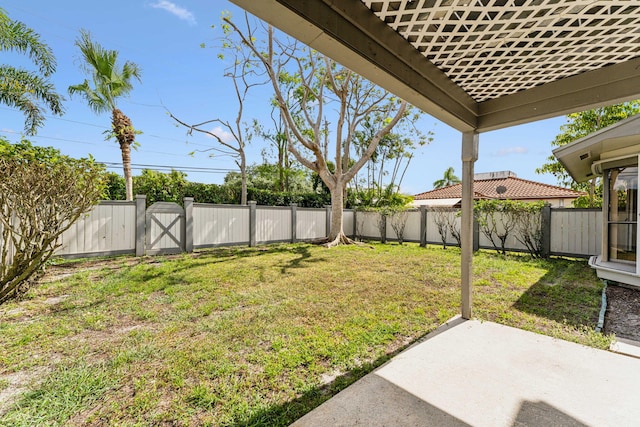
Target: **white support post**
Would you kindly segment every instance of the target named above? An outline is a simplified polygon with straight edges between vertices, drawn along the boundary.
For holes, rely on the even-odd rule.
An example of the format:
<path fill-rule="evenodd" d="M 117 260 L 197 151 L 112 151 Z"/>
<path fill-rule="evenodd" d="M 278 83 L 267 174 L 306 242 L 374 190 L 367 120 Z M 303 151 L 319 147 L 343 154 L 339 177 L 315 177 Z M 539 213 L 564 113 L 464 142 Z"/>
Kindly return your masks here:
<path fill-rule="evenodd" d="M 472 274 L 473 252 L 473 224 L 474 212 L 473 214 L 474 192 L 473 186 L 474 180 L 474 164 L 478 157 L 478 132 L 465 132 L 462 136 L 462 203 L 461 226 L 461 280 L 462 318 L 467 319 L 471 319 L 472 315 Z"/>

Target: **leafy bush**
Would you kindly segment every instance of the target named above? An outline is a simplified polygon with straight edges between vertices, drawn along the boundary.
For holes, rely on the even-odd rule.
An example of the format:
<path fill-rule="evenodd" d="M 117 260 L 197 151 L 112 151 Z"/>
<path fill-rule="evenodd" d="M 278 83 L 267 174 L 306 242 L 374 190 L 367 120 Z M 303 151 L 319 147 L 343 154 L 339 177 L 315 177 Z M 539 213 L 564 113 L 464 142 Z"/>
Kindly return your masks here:
<path fill-rule="evenodd" d="M 600 187 L 600 191 L 594 195 L 593 199 L 588 195 L 584 195 L 577 197 L 572 203 L 573 208 L 602 208 L 602 202 L 603 204 L 601 185 Z"/>
<path fill-rule="evenodd" d="M 313 192 L 301 193 L 279 192 L 275 192 L 268 190 L 263 190 L 252 188 L 248 188 L 248 199 L 251 200 L 256 201 L 258 205 L 273 206 L 287 206 L 295 202 L 299 207 L 314 208 L 321 208 L 331 203 L 330 194 Z"/>
<path fill-rule="evenodd" d="M 229 204 L 237 204 L 240 200 L 240 191 L 235 191 L 226 185 L 208 184 L 188 182 L 187 183 L 184 188 L 184 197 L 193 197 L 196 203 Z"/>
<path fill-rule="evenodd" d="M 39 272 L 58 246 L 57 239 L 67 229 L 98 202 L 104 190 L 105 168 L 91 159 L 74 159 L 63 155 L 54 148 L 34 147 L 27 139 L 13 145 L 0 137 L 0 227 L 1 231 L 0 262 L 0 303 L 25 291 L 34 277 Z"/>
<path fill-rule="evenodd" d="M 195 203 L 228 204 L 240 204 L 240 187 L 226 183 L 222 185 L 197 183 L 187 181 L 184 173 L 177 171 L 166 173 L 144 169 L 140 175 L 133 178 L 134 194 L 142 194 L 147 196 L 147 206 L 159 201 L 167 201 L 182 204 L 184 197 L 193 197 Z M 287 206 L 295 202 L 301 207 L 320 208 L 330 204 L 330 194 L 314 192 L 278 192 L 268 189 L 255 188 L 249 187 L 248 192 L 248 199 L 256 201 L 259 205 L 272 206 Z M 102 198 L 113 200 L 125 200 L 124 179 L 116 173 L 108 173 L 107 178 L 107 186 Z"/>
<path fill-rule="evenodd" d="M 143 169 L 140 175 L 133 178 L 133 184 L 134 194 L 141 194 L 146 195 L 147 206 L 159 201 L 172 202 L 182 204 L 184 196 L 184 189 L 187 184 L 186 174 L 182 172 L 173 170 L 169 174 L 147 169 Z"/>
<path fill-rule="evenodd" d="M 413 201 L 413 197 L 398 192 L 396 188 L 389 186 L 382 188 L 376 186 L 372 188 L 363 189 L 350 192 L 347 198 L 350 204 L 355 208 L 367 211 L 373 211 L 377 209 L 386 209 L 386 208 L 403 210 L 407 206 Z"/>
<path fill-rule="evenodd" d="M 105 190 L 102 196 L 102 200 L 125 200 L 126 198 L 125 180 L 122 176 L 114 172 L 107 172 L 105 179 Z"/>

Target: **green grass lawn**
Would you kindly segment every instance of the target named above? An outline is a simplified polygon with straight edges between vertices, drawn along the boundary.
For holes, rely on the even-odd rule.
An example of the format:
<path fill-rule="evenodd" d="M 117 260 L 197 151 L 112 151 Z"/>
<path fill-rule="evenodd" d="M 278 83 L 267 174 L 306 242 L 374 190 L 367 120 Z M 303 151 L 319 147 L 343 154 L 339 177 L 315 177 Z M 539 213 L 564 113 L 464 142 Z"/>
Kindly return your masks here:
<path fill-rule="evenodd" d="M 110 260 L 65 262 L 51 268 L 42 284 L 30 291 L 25 300 L 0 305 L 0 426 L 68 425 L 287 425 L 459 312 L 460 250 L 397 244 L 327 248 L 303 244 L 248 248 L 226 248 L 173 257 L 121 258 Z M 557 259 L 536 261 L 524 256 L 502 256 L 483 251 L 474 258 L 474 317 L 603 348 L 608 346 L 610 338 L 594 332 L 600 306 L 601 285 L 585 262 Z"/>

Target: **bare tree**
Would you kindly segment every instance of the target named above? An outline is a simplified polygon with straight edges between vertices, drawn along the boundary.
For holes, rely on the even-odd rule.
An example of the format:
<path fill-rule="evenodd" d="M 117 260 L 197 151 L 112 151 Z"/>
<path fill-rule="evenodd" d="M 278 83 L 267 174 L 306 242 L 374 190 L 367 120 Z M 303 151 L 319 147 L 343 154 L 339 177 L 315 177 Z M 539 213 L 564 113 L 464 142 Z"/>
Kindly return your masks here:
<path fill-rule="evenodd" d="M 370 207 L 378 207 L 390 204 L 390 199 L 399 193 L 404 176 L 413 158 L 413 151 L 417 148 L 425 145 L 432 141 L 433 132 L 429 131 L 425 134 L 418 129 L 416 125 L 422 114 L 413 108 L 408 108 L 405 118 L 395 127 L 393 132 L 388 134 L 383 138 L 365 166 L 356 176 L 353 183 L 353 187 L 362 201 L 372 203 Z M 362 130 L 358 131 L 354 143 L 356 154 L 360 155 L 367 149 L 368 145 L 376 130 L 372 122 L 373 117 L 369 117 L 363 121 Z"/>
<path fill-rule="evenodd" d="M 288 143 L 284 124 L 278 108 L 276 107 L 271 110 L 271 118 L 273 126 L 272 130 L 265 130 L 262 124 L 256 122 L 255 127 L 256 133 L 261 135 L 264 139 L 271 142 L 271 146 L 263 148 L 262 153 L 263 159 L 266 163 L 272 148 L 275 151 L 277 174 L 275 185 L 276 189 L 281 192 L 286 192 L 291 191 L 291 185 L 292 163 L 287 145 Z"/>
<path fill-rule="evenodd" d="M 184 127 L 188 128 L 188 135 L 192 135 L 194 131 L 213 137 L 224 149 L 195 150 L 207 152 L 216 152 L 235 157 L 235 161 L 240 170 L 241 178 L 241 205 L 247 205 L 247 165 L 245 147 L 250 143 L 256 128 L 255 122 L 250 124 L 244 122 L 244 108 L 247 101 L 247 97 L 251 89 L 257 86 L 263 85 L 268 82 L 262 69 L 256 66 L 255 60 L 250 53 L 238 45 L 230 43 L 225 39 L 222 44 L 222 50 L 230 54 L 219 53 L 218 57 L 223 60 L 230 59 L 230 64 L 225 70 L 224 76 L 230 79 L 232 83 L 237 104 L 237 112 L 234 121 L 217 118 L 189 125 L 185 120 L 180 119 L 172 113 L 168 112 L 171 118 Z M 226 140 L 221 133 L 210 128 L 215 125 L 219 125 L 224 132 L 228 132 L 232 137 L 232 141 Z"/>
<path fill-rule="evenodd" d="M 460 212 L 459 210 L 453 215 L 451 214 L 447 216 L 449 231 L 452 236 L 456 241 L 456 245 L 461 248 L 461 229 L 460 222 L 457 220 L 460 216 Z"/>
<path fill-rule="evenodd" d="M 526 247 L 529 253 L 535 258 L 543 258 L 542 238 L 543 234 L 542 227 L 542 210 L 544 207 L 544 202 L 518 202 L 514 209 L 515 220 L 516 224 L 515 229 L 516 233 L 515 238 Z"/>
<path fill-rule="evenodd" d="M 245 148 L 247 143 L 251 140 L 252 134 L 248 129 L 239 124 L 236 126 L 227 121 L 219 119 L 214 119 L 194 124 L 189 124 L 179 119 L 170 112 L 168 112 L 171 118 L 181 125 L 188 128 L 188 135 L 192 135 L 194 131 L 202 133 L 214 138 L 222 146 L 230 150 L 228 151 L 212 148 L 203 150 L 194 150 L 201 152 L 209 152 L 213 151 L 227 155 L 231 155 L 237 159 L 235 161 L 240 170 L 241 178 L 241 205 L 247 205 L 247 176 L 246 169 L 247 169 Z M 217 132 L 213 130 L 208 130 L 203 127 L 207 126 L 216 123 L 220 124 L 229 132 L 233 135 L 234 142 L 228 142 Z"/>
<path fill-rule="evenodd" d="M 394 127 L 406 117 L 407 103 L 382 90 L 370 82 L 315 51 L 287 38 L 275 38 L 273 27 L 257 24 L 245 14 L 242 28 L 227 17 L 222 19 L 233 31 L 233 37 L 229 34 L 230 43 L 248 49 L 255 59 L 259 60 L 273 87 L 276 103 L 284 120 L 289 150 L 301 164 L 318 174 L 330 191 L 332 211 L 331 225 L 327 239 L 328 246 L 352 242 L 343 232 L 343 214 L 344 196 L 347 185 L 367 162 L 383 138 L 391 132 Z M 364 120 L 373 117 L 375 131 L 359 158 L 353 158 L 356 133 L 362 127 Z M 335 168 L 332 172 L 328 166 L 329 160 L 326 155 L 332 152 Z M 328 129 L 332 127 L 332 148 L 328 149 L 325 141 L 329 142 Z"/>
<path fill-rule="evenodd" d="M 513 201 L 507 200 L 499 200 L 492 199 L 488 200 L 480 200 L 475 203 L 475 212 L 481 232 L 489 239 L 497 252 L 502 254 L 506 254 L 506 242 L 508 237 L 516 227 L 517 223 L 517 217 L 514 213 L 514 205 Z"/>
<path fill-rule="evenodd" d="M 380 235 L 381 243 L 386 244 L 387 242 L 387 225 L 388 211 L 384 209 L 376 211 L 377 215 L 377 222 L 376 224 Z"/>
<path fill-rule="evenodd" d="M 450 225 L 449 221 L 450 213 L 448 209 L 436 207 L 431 209 L 434 215 L 434 221 L 436 225 L 437 229 L 442 241 L 443 249 L 447 249 L 447 239 L 450 228 L 449 225 Z"/>
<path fill-rule="evenodd" d="M 391 216 L 391 226 L 395 233 L 399 243 L 402 245 L 404 241 L 404 234 L 407 222 L 408 216 L 408 210 L 401 210 L 399 211 L 394 211 Z"/>

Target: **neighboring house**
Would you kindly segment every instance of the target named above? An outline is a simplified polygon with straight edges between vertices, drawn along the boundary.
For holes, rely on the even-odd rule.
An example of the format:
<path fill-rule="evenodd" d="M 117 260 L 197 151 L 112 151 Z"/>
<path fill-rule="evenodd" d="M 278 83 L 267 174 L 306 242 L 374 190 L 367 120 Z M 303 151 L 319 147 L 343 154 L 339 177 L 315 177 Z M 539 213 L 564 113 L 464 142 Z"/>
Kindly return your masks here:
<path fill-rule="evenodd" d="M 570 207 L 572 201 L 586 193 L 533 181 L 517 178 L 516 174 L 510 171 L 495 172 L 474 174 L 474 199 L 503 199 L 526 201 L 544 201 L 555 207 Z M 462 195 L 462 184 L 457 184 L 414 195 L 414 206 L 421 206 L 460 207 Z"/>

